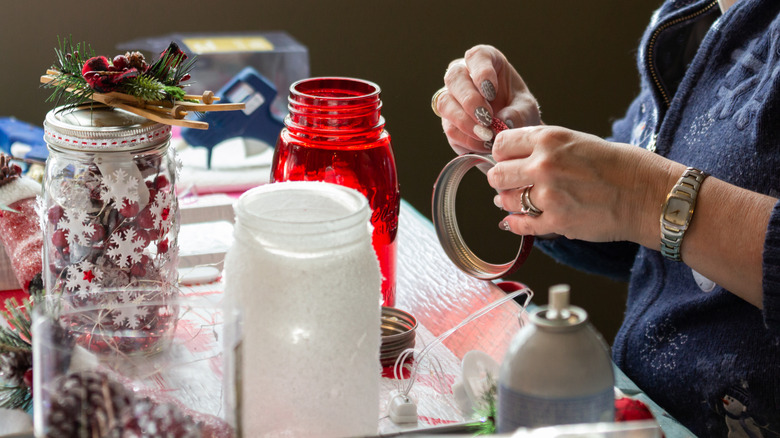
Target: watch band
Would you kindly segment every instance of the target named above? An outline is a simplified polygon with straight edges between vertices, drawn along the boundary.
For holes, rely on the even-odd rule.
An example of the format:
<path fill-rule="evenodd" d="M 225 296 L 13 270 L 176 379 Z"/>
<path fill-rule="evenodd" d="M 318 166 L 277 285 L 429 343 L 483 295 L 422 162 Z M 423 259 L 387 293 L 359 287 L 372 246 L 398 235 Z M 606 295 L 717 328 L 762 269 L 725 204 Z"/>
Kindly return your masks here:
<path fill-rule="evenodd" d="M 693 167 L 688 167 L 668 195 L 664 204 L 660 220 L 661 226 L 661 253 L 667 258 L 674 261 L 681 261 L 681 247 L 684 234 L 689 227 L 693 214 L 696 201 L 701 184 L 709 174 Z"/>

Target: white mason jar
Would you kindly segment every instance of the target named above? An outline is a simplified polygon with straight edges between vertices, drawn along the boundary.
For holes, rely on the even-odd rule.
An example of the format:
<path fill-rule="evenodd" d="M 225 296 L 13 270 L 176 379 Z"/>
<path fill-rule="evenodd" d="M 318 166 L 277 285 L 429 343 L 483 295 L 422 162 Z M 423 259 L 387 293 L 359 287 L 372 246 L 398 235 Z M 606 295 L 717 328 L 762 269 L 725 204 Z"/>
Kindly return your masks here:
<path fill-rule="evenodd" d="M 236 411 L 236 426 L 244 436 L 358 436 L 376 434 L 378 424 L 380 367 L 379 363 L 381 275 L 377 258 L 371 243 L 370 210 L 366 198 L 354 189 L 323 182 L 285 182 L 261 186 L 242 194 L 236 205 L 235 243 L 228 252 L 225 265 L 226 295 L 226 369 L 230 375 L 226 378 L 228 411 Z"/>

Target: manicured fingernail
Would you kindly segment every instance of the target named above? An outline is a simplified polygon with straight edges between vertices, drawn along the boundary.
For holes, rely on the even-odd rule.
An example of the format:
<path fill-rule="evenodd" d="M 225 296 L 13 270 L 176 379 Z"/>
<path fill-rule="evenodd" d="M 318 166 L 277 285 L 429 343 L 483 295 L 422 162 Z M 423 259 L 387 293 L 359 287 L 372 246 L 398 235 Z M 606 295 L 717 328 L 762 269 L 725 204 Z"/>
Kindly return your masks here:
<path fill-rule="evenodd" d="M 503 220 L 499 225 L 499 228 L 506 231 L 510 231 L 511 229 L 508 221 L 507 220 Z"/>
<path fill-rule="evenodd" d="M 508 119 L 507 118 L 504 122 L 507 126 L 507 127 L 511 129 L 515 127 L 514 126 L 512 120 Z"/>
<path fill-rule="evenodd" d="M 492 121 L 492 117 L 488 111 L 485 107 L 478 107 L 475 111 L 475 115 L 480 124 L 486 127 L 491 126 Z"/>
<path fill-rule="evenodd" d="M 483 141 L 488 141 L 492 140 L 493 136 L 492 130 L 486 127 L 479 125 L 474 125 L 473 132 Z"/>
<path fill-rule="evenodd" d="M 483 95 L 488 101 L 493 101 L 496 97 L 496 91 L 494 86 L 490 80 L 485 80 L 481 83 L 481 87 Z"/>
<path fill-rule="evenodd" d="M 503 206 L 502 201 L 500 195 L 495 195 L 493 201 L 495 206 L 503 210 Z"/>
<path fill-rule="evenodd" d="M 483 143 L 483 147 L 487 150 L 492 150 L 494 142 L 491 140 Z"/>

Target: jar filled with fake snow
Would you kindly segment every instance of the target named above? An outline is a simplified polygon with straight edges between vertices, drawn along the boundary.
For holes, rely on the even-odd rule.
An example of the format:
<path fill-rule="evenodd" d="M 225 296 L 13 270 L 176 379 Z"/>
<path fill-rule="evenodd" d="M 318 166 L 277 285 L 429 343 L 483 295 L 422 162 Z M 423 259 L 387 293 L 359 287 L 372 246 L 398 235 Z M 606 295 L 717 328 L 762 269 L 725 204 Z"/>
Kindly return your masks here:
<path fill-rule="evenodd" d="M 244 436 L 360 436 L 376 434 L 378 424 L 380 368 L 379 364 L 381 273 L 371 240 L 370 211 L 366 198 L 354 189 L 323 182 L 283 182 L 258 187 L 242 194 L 235 207 L 236 214 L 235 239 L 225 261 L 226 303 L 225 370 L 231 370 L 225 380 L 228 412 L 236 412 L 235 423 Z"/>
<path fill-rule="evenodd" d="M 112 349 L 129 353 L 140 351 L 146 352 L 174 326 L 171 312 L 160 312 L 158 306 L 143 306 L 147 302 L 164 303 L 173 297 L 177 278 L 178 246 L 178 205 L 175 191 L 176 163 L 173 150 L 168 148 L 172 128 L 122 110 L 95 104 L 57 108 L 47 114 L 44 125 L 49 154 L 45 169 L 42 215 L 44 239 L 43 250 L 43 279 L 48 298 L 71 310 L 79 308 L 98 309 L 93 312 L 84 312 L 83 320 L 72 320 L 69 328 L 76 339 L 93 350 Z"/>

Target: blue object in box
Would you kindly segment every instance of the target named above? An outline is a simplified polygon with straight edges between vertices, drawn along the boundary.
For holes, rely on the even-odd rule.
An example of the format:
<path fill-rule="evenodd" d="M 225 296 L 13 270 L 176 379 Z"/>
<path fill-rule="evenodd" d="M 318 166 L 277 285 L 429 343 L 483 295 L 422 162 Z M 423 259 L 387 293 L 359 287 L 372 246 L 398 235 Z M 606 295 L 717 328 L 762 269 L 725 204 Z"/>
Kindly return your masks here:
<path fill-rule="evenodd" d="M 0 117 L 0 150 L 8 155 L 12 155 L 10 147 L 16 143 L 21 143 L 30 146 L 30 150 L 22 156 L 16 158 L 25 158 L 38 161 L 45 161 L 48 156 L 48 150 L 44 138 L 44 131 L 41 127 L 24 122 L 12 117 Z"/>
<path fill-rule="evenodd" d="M 283 121 L 272 113 L 271 104 L 278 93 L 273 85 L 252 67 L 246 67 L 221 89 L 215 95 L 221 99 L 216 103 L 245 103 L 246 108 L 240 111 L 208 112 L 202 115 L 200 119 L 209 124 L 209 129 L 203 130 L 183 127 L 181 131 L 182 138 L 191 146 L 201 146 L 207 148 L 207 167 L 210 167 L 213 148 L 222 141 L 237 137 L 257 139 L 273 147 L 281 130 L 284 126 Z"/>

